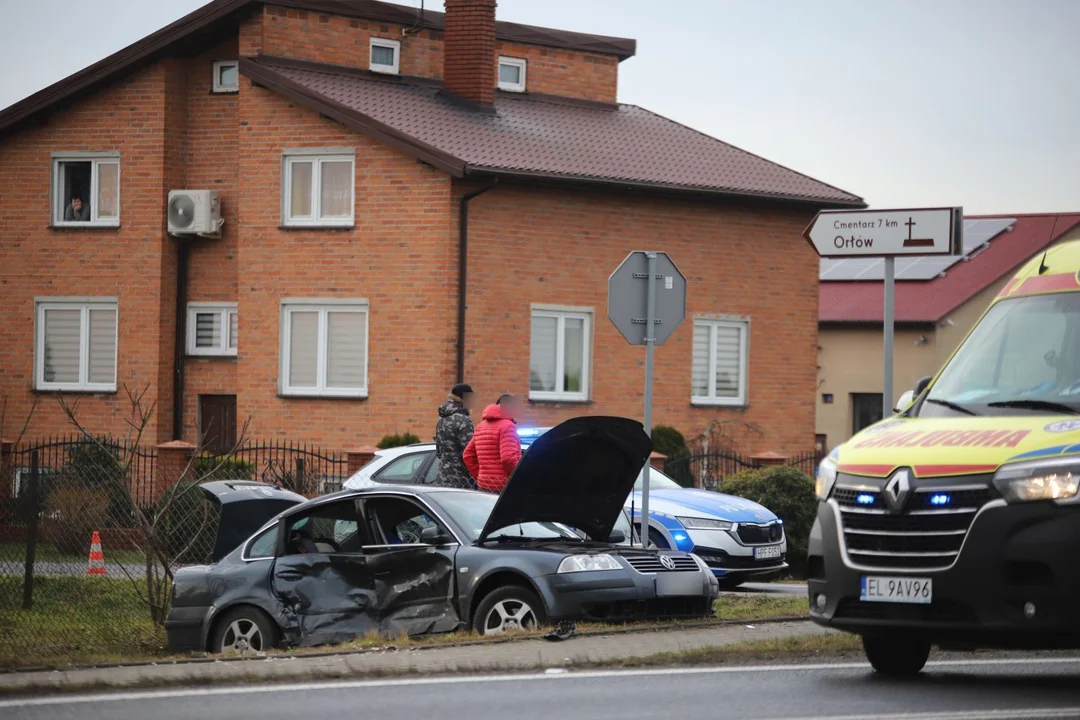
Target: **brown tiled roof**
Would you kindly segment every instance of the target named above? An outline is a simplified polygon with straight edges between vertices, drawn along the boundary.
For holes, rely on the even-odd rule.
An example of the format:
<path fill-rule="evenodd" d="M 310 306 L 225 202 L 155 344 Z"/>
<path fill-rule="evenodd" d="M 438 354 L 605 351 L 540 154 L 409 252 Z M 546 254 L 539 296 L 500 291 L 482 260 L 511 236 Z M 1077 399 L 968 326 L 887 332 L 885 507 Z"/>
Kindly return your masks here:
<path fill-rule="evenodd" d="M 479 113 L 448 96 L 437 83 L 398 78 L 390 79 L 361 71 L 265 57 L 241 60 L 241 71 L 257 83 L 362 132 L 368 133 L 459 177 L 474 175 L 515 176 L 808 202 L 820 205 L 864 205 L 859 197 L 776 164 L 636 106 L 574 102 L 556 98 L 499 94 L 495 114 Z"/>
<path fill-rule="evenodd" d="M 275 5 L 312 12 L 412 25 L 419 19 L 416 9 L 392 3 L 369 0 L 214 0 L 163 28 L 92 65 L 0 111 L 0 136 L 30 120 L 124 75 L 171 52 L 183 49 L 183 45 L 206 45 L 206 37 L 236 26 L 237 18 L 262 5 Z M 516 23 L 496 21 L 496 35 L 500 40 L 611 54 L 625 59 L 635 54 L 636 40 L 538 27 Z M 420 28 L 442 30 L 444 13 L 426 10 L 418 24 Z"/>

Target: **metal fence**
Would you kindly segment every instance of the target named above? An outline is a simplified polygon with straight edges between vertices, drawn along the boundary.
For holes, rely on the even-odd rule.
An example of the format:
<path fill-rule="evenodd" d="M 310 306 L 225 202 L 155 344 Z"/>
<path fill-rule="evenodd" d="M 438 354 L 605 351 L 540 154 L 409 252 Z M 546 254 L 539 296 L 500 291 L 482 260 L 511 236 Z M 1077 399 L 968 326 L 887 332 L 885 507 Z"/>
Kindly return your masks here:
<path fill-rule="evenodd" d="M 219 479 L 256 480 L 287 488 L 310 497 L 339 489 L 347 475 L 347 455 L 295 444 L 251 443 L 226 456 L 198 455 L 180 476 L 166 476 L 166 464 L 153 447 L 133 446 L 108 438 L 56 438 L 16 447 L 0 459 L 0 667 L 63 661 L 74 656 L 84 661 L 137 654 L 159 654 L 165 649 L 161 621 L 167 608 L 172 571 L 183 565 L 208 561 L 217 531 L 218 507 L 199 490 L 198 483 Z"/>
<path fill-rule="evenodd" d="M 665 460 L 663 470 L 670 477 L 685 487 L 699 487 L 707 490 L 720 491 L 725 479 L 746 470 L 758 469 L 764 466 L 752 458 L 730 450 L 704 452 L 690 452 L 681 456 L 670 457 Z M 812 477 L 816 474 L 817 466 L 821 459 L 820 453 L 812 450 L 791 456 L 785 460 L 784 464 L 796 468 Z"/>

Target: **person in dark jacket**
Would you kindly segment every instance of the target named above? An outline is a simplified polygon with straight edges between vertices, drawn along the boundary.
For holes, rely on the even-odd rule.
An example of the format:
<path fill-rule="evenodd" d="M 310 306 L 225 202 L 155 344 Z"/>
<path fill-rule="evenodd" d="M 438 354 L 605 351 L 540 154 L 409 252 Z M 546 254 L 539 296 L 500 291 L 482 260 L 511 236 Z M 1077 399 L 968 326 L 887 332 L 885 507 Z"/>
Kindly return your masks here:
<path fill-rule="evenodd" d="M 474 393 L 470 385 L 462 383 L 453 387 L 450 395 L 438 411 L 439 417 L 435 435 L 436 455 L 439 466 L 437 483 L 442 486 L 470 489 L 477 489 L 476 483 L 470 475 L 463 461 L 463 452 L 473 436 L 474 428 L 470 415 L 470 411 Z"/>
<path fill-rule="evenodd" d="M 496 403 L 485 408 L 482 414 L 482 421 L 464 452 L 464 462 L 472 477 L 476 479 L 479 489 L 500 494 L 521 458 L 521 444 L 516 427 L 516 419 L 519 409 L 518 399 L 511 395 L 502 395 Z"/>

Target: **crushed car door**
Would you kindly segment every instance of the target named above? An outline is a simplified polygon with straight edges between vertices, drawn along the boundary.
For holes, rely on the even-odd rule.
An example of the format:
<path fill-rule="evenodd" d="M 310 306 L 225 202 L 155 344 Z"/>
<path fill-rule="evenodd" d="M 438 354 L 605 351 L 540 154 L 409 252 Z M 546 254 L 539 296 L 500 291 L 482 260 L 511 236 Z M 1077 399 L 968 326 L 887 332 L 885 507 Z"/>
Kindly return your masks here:
<path fill-rule="evenodd" d="M 452 533 L 430 508 L 419 499 L 411 496 L 389 494 L 364 497 L 363 514 L 370 543 L 363 548 L 369 569 L 375 581 L 376 603 L 375 612 L 381 630 L 412 635 L 453 631 L 461 625 L 454 599 L 454 568 L 458 542 Z"/>
<path fill-rule="evenodd" d="M 377 629 L 375 580 L 364 552 L 358 503 L 354 498 L 319 505 L 308 512 L 285 518 L 286 531 L 281 539 L 271 578 L 273 592 L 281 600 L 283 617 L 279 618 L 286 644 L 308 646 L 340 642 Z"/>

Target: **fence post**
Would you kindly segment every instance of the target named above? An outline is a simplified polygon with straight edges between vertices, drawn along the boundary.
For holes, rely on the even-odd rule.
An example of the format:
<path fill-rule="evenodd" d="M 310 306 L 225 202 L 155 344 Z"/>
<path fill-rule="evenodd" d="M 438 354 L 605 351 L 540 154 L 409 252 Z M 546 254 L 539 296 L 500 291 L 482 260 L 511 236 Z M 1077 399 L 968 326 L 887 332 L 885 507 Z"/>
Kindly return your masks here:
<path fill-rule="evenodd" d="M 376 452 L 376 448 L 367 446 L 347 450 L 347 472 L 350 477 L 358 471 L 365 465 L 372 460 Z"/>
<path fill-rule="evenodd" d="M 185 441 L 175 440 L 157 445 L 157 454 L 156 481 L 150 495 L 152 504 L 156 504 L 168 489 L 189 478 L 189 465 L 196 446 Z"/>
<path fill-rule="evenodd" d="M 39 450 L 31 450 L 31 461 L 27 492 L 26 543 L 26 551 L 24 573 L 22 609 L 27 610 L 32 609 L 33 579 L 36 551 L 40 492 L 39 481 Z"/>
<path fill-rule="evenodd" d="M 298 457 L 295 460 L 296 473 L 295 476 L 295 486 L 292 490 L 300 494 L 305 494 L 305 463 L 304 458 Z"/>
<path fill-rule="evenodd" d="M 14 482 L 14 474 L 15 468 L 13 458 L 14 445 L 13 441 L 4 438 L 0 438 L 0 480 L 0 500 L 7 498 L 15 499 L 11 495 Z"/>

